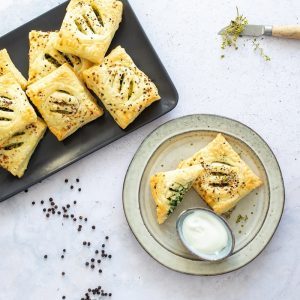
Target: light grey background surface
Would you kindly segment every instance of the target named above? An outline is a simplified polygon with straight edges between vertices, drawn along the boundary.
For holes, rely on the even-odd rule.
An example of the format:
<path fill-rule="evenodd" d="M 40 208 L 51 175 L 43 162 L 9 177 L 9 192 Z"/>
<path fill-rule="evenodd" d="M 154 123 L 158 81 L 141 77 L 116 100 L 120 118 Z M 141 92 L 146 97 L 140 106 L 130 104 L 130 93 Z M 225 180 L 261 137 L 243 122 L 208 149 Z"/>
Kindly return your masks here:
<path fill-rule="evenodd" d="M 300 2 L 296 0 L 277 1 L 275 6 L 271 0 L 229 1 L 206 0 L 174 1 L 161 0 L 143 1 L 131 0 L 132 5 L 144 28 L 178 89 L 180 100 L 175 110 L 156 121 L 97 152 L 30 189 L 28 193 L 22 193 L 0 204 L 0 299 L 53 300 L 65 295 L 70 299 L 80 299 L 86 289 L 101 284 L 113 293 L 113 299 L 176 299 L 282 299 L 295 300 L 300 298 L 300 216 L 300 161 L 300 41 L 266 38 L 260 42 L 272 60 L 267 63 L 253 51 L 251 41 L 243 40 L 238 51 L 226 51 L 224 60 L 220 59 L 220 40 L 216 33 L 235 13 L 236 4 L 252 23 L 281 24 L 298 24 Z M 170 119 L 192 113 L 210 113 L 223 115 L 243 122 L 255 130 L 269 143 L 281 165 L 286 187 L 286 206 L 282 221 L 272 241 L 263 253 L 249 265 L 233 273 L 215 277 L 196 277 L 175 273 L 158 264 L 142 249 L 129 230 L 123 213 L 121 196 L 123 179 L 131 159 L 142 140 L 157 126 Z M 0 0 L 0 36 L 62 2 L 57 0 Z M 54 197 L 58 203 L 65 203 L 76 198 L 79 202 L 77 212 L 89 215 L 89 224 L 98 226 L 95 233 L 86 227 L 79 235 L 70 221 L 62 225 L 58 218 L 45 220 L 39 204 L 32 207 L 31 202 L 49 198 Z M 81 246 L 83 240 L 101 241 L 105 233 L 110 235 L 109 247 L 113 254 L 113 261 L 105 263 L 102 276 L 84 269 L 83 263 L 90 256 L 89 251 Z M 66 177 L 74 181 L 76 177 L 80 177 L 82 192 L 71 191 L 63 182 Z M 68 254 L 62 263 L 59 258 L 63 248 L 67 248 Z M 42 259 L 45 252 L 50 257 L 46 262 Z M 60 276 L 62 271 L 66 272 L 65 279 Z"/>

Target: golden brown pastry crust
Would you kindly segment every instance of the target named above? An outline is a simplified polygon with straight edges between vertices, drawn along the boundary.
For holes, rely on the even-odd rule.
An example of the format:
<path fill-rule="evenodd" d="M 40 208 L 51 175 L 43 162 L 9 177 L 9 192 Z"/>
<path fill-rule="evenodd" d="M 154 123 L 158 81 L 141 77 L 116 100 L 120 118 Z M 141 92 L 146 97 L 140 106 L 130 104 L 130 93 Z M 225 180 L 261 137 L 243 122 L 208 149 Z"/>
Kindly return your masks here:
<path fill-rule="evenodd" d="M 37 116 L 33 108 L 29 102 L 24 91 L 16 80 L 12 73 L 8 72 L 6 75 L 0 76 L 0 84 L 1 88 L 0 93 L 0 146 L 9 138 L 19 131 L 24 129 L 27 125 L 36 121 Z"/>
<path fill-rule="evenodd" d="M 11 73 L 15 78 L 18 83 L 19 83 L 23 90 L 25 89 L 27 85 L 27 81 L 15 66 L 12 61 L 6 49 L 4 49 L 0 51 L 0 76 L 2 76 L 8 73 Z"/>
<path fill-rule="evenodd" d="M 23 130 L 17 133 L 12 137 L 5 142 L 5 144 L 0 147 L 0 166 L 7 170 L 12 174 L 20 178 L 24 175 L 24 173 L 27 168 L 29 161 L 37 146 L 39 142 L 42 138 L 46 130 L 47 126 L 42 119 L 38 118 L 36 122 L 26 126 Z"/>
<path fill-rule="evenodd" d="M 181 202 L 184 196 L 192 186 L 194 182 L 199 176 L 203 169 L 199 164 L 195 166 L 189 167 L 166 172 L 161 172 L 156 174 L 151 177 L 150 182 L 151 192 L 156 205 L 157 220 L 159 224 L 164 223 L 168 217 L 175 209 Z"/>
<path fill-rule="evenodd" d="M 27 93 L 34 105 L 37 107 L 52 133 L 61 141 L 73 133 L 81 127 L 99 117 L 103 114 L 103 110 L 97 105 L 96 101 L 81 81 L 77 77 L 71 68 L 68 64 L 65 64 L 45 77 L 29 86 L 27 90 Z"/>
<path fill-rule="evenodd" d="M 48 43 L 49 39 L 50 32 L 46 32 L 33 30 L 29 33 L 29 70 L 30 72 L 30 67 L 41 52 L 43 52 L 46 47 L 47 43 Z M 29 73 L 29 77 L 30 79 L 30 75 Z"/>
<path fill-rule="evenodd" d="M 67 12 L 60 30 L 58 38 L 55 45 L 56 49 L 66 53 L 71 53 L 75 55 L 86 59 L 94 63 L 100 64 L 101 63 L 118 28 L 122 18 L 123 5 L 121 1 L 113 0 L 71 0 L 70 4 L 68 5 Z"/>
<path fill-rule="evenodd" d="M 62 65 L 66 63 L 70 65 L 74 70 L 79 77 L 81 77 L 82 72 L 87 69 L 91 67 L 93 64 L 85 59 L 80 58 L 71 54 L 64 53 L 59 51 L 54 48 L 54 44 L 58 34 L 55 32 L 46 33 L 36 32 L 32 32 L 30 36 L 30 48 L 31 58 L 29 68 L 29 84 L 30 84 L 44 77 L 52 72 Z"/>
<path fill-rule="evenodd" d="M 160 99 L 156 86 L 143 72 L 138 69 L 131 58 L 122 47 L 119 46 L 108 55 L 100 66 L 95 66 L 85 71 L 83 74 L 84 79 L 87 85 L 101 100 L 107 109 L 121 128 L 125 129 L 128 125 L 134 121 L 143 110 L 154 102 Z"/>
<path fill-rule="evenodd" d="M 198 193 L 216 213 L 220 214 L 224 213 L 232 208 L 244 197 L 253 190 L 261 185 L 262 183 L 261 179 L 250 169 L 221 134 L 218 134 L 216 138 L 204 148 L 197 152 L 190 158 L 183 161 L 179 164 L 179 168 L 200 164 L 204 169 L 204 170 L 193 185 L 194 188 Z"/>

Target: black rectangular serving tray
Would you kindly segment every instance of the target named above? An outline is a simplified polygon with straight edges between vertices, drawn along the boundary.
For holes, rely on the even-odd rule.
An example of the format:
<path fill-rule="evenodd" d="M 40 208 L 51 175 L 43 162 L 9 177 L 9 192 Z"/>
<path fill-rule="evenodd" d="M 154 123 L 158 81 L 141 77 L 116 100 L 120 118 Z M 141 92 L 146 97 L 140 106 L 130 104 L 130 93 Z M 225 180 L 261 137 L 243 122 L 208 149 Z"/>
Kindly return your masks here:
<path fill-rule="evenodd" d="M 165 114 L 171 110 L 177 105 L 178 99 L 178 95 L 175 87 L 142 28 L 135 14 L 127 0 L 123 0 L 124 7 L 123 20 L 116 34 L 109 51 L 119 45 L 123 46 L 131 56 L 139 68 L 145 72 L 157 85 L 161 97 L 161 101 L 156 102 L 146 109 L 126 130 L 122 130 L 114 121 L 107 111 L 105 115 L 85 126 L 62 142 L 58 142 L 54 135 L 48 130 L 36 150 L 31 159 L 27 170 L 21 179 L 16 178 L 7 171 L 0 169 L 0 202 L 22 191 L 84 157 L 135 130 Z M 68 2 L 65 2 L 44 14 L 20 27 L 0 38 L 0 49 L 6 48 L 15 64 L 27 79 L 28 69 L 28 52 L 29 48 L 28 35 L 31 30 L 53 31 L 59 29 L 63 19 Z M 99 100 L 99 105 L 103 106 Z"/>

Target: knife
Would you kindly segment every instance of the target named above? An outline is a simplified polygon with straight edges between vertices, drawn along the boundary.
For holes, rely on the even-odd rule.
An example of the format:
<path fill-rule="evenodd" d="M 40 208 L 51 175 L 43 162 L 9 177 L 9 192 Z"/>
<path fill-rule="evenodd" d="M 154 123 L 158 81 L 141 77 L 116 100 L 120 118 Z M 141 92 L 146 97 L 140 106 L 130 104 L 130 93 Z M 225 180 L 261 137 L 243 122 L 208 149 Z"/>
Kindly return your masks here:
<path fill-rule="evenodd" d="M 271 36 L 283 38 L 298 39 L 300 39 L 300 25 L 282 25 L 278 26 L 260 25 L 245 25 L 244 31 L 241 34 L 241 36 L 251 36 L 255 37 L 264 36 Z M 225 27 L 217 34 L 221 35 L 224 33 L 227 27 Z"/>

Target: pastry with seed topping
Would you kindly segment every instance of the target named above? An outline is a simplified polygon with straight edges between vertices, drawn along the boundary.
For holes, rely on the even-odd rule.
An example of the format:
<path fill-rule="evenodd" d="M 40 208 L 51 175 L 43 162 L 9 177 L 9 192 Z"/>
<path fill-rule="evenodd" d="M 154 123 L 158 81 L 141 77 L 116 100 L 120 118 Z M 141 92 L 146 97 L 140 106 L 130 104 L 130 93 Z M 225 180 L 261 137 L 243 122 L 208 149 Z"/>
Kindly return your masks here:
<path fill-rule="evenodd" d="M 200 175 L 194 183 L 193 187 L 196 191 L 203 199 L 216 213 L 221 214 L 226 212 L 232 208 L 244 197 L 249 193 L 261 185 L 262 181 L 240 157 L 227 141 L 222 134 L 218 134 L 216 138 L 204 148 L 197 152 L 192 157 L 185 160 L 179 164 L 179 168 L 185 168 L 189 166 L 199 165 L 203 167 L 204 171 Z"/>
<path fill-rule="evenodd" d="M 131 58 L 122 47 L 118 46 L 108 55 L 100 66 L 95 66 L 83 72 L 84 79 L 87 85 L 101 100 L 114 119 L 121 128 L 124 129 L 137 118 L 142 111 L 154 102 L 160 99 L 157 88 L 153 82 L 148 77 L 145 73 L 138 69 Z"/>
<path fill-rule="evenodd" d="M 121 1 L 113 0 L 71 0 L 67 8 L 67 12 L 57 38 L 55 45 L 55 48 L 65 53 L 70 53 L 88 60 L 94 63 L 100 64 L 104 57 L 118 28 L 122 18 L 123 5 Z"/>
<path fill-rule="evenodd" d="M 56 136 L 60 142 L 86 124 L 94 120 L 103 115 L 103 110 L 97 104 L 97 102 L 85 86 L 77 77 L 71 68 L 68 64 L 64 64 L 45 77 L 30 85 L 27 90 L 27 94 L 40 113 L 47 124 L 51 132 Z"/>
<path fill-rule="evenodd" d="M 37 38 L 33 39 L 33 45 L 29 47 L 34 50 L 30 52 L 32 57 L 30 61 L 29 72 L 29 84 L 30 84 L 44 77 L 55 70 L 62 65 L 66 63 L 70 65 L 74 70 L 76 74 L 80 77 L 82 72 L 83 71 L 89 68 L 94 64 L 85 59 L 80 58 L 74 55 L 65 53 L 59 51 L 54 48 L 54 43 L 57 38 L 57 32 L 51 32 L 46 34 L 39 34 L 40 46 L 37 50 L 36 44 Z M 32 33 L 29 37 L 36 37 L 37 34 Z M 45 46 L 42 44 L 46 41 Z M 29 44 L 31 45 L 31 39 Z"/>
<path fill-rule="evenodd" d="M 23 90 L 25 89 L 27 85 L 27 81 L 19 71 L 14 64 L 11 59 L 6 49 L 4 49 L 0 51 L 0 76 L 2 76 L 10 72 L 22 88 Z"/>
<path fill-rule="evenodd" d="M 26 170 L 31 157 L 35 150 L 38 144 L 42 138 L 45 132 L 47 127 L 45 123 L 42 119 L 38 118 L 36 122 L 26 126 L 23 130 L 15 134 L 3 144 L 0 148 L 0 166 L 9 171 L 11 174 L 20 178 L 24 175 L 25 170 Z"/>
<path fill-rule="evenodd" d="M 24 129 L 27 125 L 32 123 L 36 121 L 37 116 L 33 108 L 29 102 L 27 98 L 25 93 L 16 79 L 10 71 L 7 75 L 0 76 L 0 140 L 0 146 L 8 139 L 16 133 Z"/>
<path fill-rule="evenodd" d="M 199 176 L 203 169 L 199 164 L 194 166 L 175 170 L 166 172 L 162 172 L 158 173 L 151 177 L 150 181 L 151 191 L 153 197 L 156 204 L 157 221 L 160 224 L 164 223 L 168 217 L 176 208 L 182 201 L 184 196 L 189 190 L 192 186 L 194 182 Z"/>

